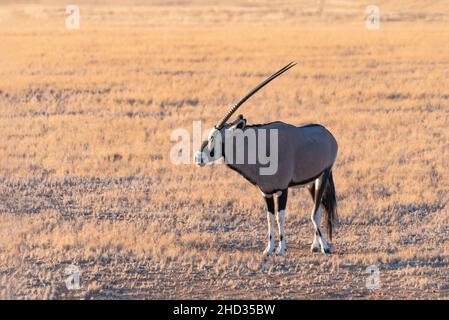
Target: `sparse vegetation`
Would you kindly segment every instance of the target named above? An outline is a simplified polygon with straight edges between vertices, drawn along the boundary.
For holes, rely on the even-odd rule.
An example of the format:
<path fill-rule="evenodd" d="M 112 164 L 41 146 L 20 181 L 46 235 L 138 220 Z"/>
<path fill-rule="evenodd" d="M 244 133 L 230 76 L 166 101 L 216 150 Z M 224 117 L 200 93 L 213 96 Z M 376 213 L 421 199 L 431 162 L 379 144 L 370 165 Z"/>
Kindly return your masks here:
<path fill-rule="evenodd" d="M 319 1 L 292 1 L 281 3 L 244 1 L 185 0 L 177 2 L 136 2 L 136 7 L 116 0 L 110 5 L 81 1 L 81 29 L 69 31 L 64 28 L 65 5 L 54 1 L 26 4 L 0 4 L 0 298 L 274 298 L 449 298 L 449 246 L 448 177 L 449 153 L 449 59 L 449 14 L 444 1 L 410 1 L 409 5 L 377 0 L 382 16 L 380 31 L 365 29 L 364 1 L 327 1 L 323 10 L 318 9 Z M 314 233 L 310 220 L 312 203 L 305 189 L 290 192 L 286 218 L 287 256 L 280 258 L 261 258 L 266 239 L 265 207 L 258 191 L 225 166 L 211 166 L 200 170 L 193 166 L 176 166 L 170 162 L 170 133 L 177 128 L 190 129 L 195 119 L 211 127 L 230 105 L 267 75 L 293 59 L 299 65 L 252 98 L 241 110 L 251 123 L 278 120 L 294 123 L 320 122 L 332 130 L 341 147 L 334 171 L 338 196 L 340 221 L 333 243 L 335 251 L 330 257 L 308 252 Z M 71 264 L 81 267 L 81 290 L 66 290 L 64 269 Z M 375 263 L 380 269 L 381 289 L 367 290 L 365 268 Z"/>

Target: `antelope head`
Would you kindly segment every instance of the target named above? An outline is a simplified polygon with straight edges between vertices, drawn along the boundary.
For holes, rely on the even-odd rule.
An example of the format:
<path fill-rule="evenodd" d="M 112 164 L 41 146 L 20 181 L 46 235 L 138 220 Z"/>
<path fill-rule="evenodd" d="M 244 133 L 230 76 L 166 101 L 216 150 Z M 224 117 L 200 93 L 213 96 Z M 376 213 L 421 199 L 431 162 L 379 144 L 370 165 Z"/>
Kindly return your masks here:
<path fill-rule="evenodd" d="M 199 150 L 195 154 L 195 163 L 199 166 L 203 166 L 218 159 L 222 156 L 223 142 L 225 130 L 232 130 L 239 129 L 243 130 L 246 125 L 246 120 L 241 114 L 236 120 L 231 123 L 226 123 L 244 102 L 245 102 L 253 95 L 263 87 L 277 77 L 297 64 L 292 62 L 287 65 L 276 72 L 253 89 L 228 111 L 224 117 L 220 120 L 210 132 L 206 141 L 203 142 Z"/>
<path fill-rule="evenodd" d="M 223 156 L 224 143 L 225 131 L 233 132 L 237 129 L 243 130 L 246 125 L 246 120 L 241 114 L 236 120 L 231 123 L 225 124 L 219 129 L 215 127 L 210 131 L 207 140 L 203 142 L 199 151 L 195 155 L 195 163 L 199 166 L 203 166 L 206 164 L 217 160 Z"/>

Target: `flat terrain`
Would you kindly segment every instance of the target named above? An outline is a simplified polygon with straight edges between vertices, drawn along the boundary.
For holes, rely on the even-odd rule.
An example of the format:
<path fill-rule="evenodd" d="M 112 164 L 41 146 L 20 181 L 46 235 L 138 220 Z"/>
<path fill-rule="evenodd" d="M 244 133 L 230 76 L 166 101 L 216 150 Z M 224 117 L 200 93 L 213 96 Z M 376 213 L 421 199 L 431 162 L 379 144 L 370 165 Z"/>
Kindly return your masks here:
<path fill-rule="evenodd" d="M 37 299 L 153 299 L 157 298 L 372 299 L 449 299 L 449 85 L 449 10 L 445 1 L 375 1 L 381 12 L 381 26 L 378 31 L 365 28 L 365 1 L 249 1 L 182 0 L 145 2 L 103 1 L 80 1 L 81 23 L 79 31 L 65 29 L 65 4 L 54 1 L 26 2 L 1 2 L 0 10 L 0 298 Z M 182 128 L 192 132 L 192 122 L 201 120 L 204 131 L 214 125 L 233 103 L 269 74 L 294 59 L 298 65 L 248 101 L 240 110 L 251 123 L 279 120 L 296 124 L 314 122 L 326 125 L 341 145 L 334 172 L 340 220 L 332 243 L 335 253 L 327 256 L 308 252 L 314 234 L 310 218 L 312 203 L 306 190 L 290 191 L 286 219 L 287 254 L 283 257 L 262 257 L 267 232 L 264 202 L 258 190 L 225 166 L 174 165 L 170 159 L 172 131 Z M 67 290 L 65 271 L 70 264 L 80 267 L 80 290 Z M 377 265 L 381 287 L 369 290 L 367 267 Z"/>

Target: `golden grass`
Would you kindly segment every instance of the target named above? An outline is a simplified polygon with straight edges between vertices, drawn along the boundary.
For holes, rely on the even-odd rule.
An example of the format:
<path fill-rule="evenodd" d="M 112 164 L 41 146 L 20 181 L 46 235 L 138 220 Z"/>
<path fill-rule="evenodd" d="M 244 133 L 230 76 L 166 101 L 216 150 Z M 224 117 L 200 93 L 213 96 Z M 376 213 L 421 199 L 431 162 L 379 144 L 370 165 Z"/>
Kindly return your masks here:
<path fill-rule="evenodd" d="M 170 4 L 137 2 L 135 7 L 116 0 L 112 5 L 81 3 L 81 30 L 64 30 L 64 5 L 51 1 L 44 4 L 0 5 L 0 182 L 0 298 L 409 298 L 448 298 L 449 216 L 447 208 L 449 181 L 446 173 L 449 162 L 449 90 L 446 84 L 449 74 L 449 17 L 442 1 L 417 1 L 405 6 L 378 0 L 383 18 L 379 32 L 365 29 L 363 1 L 327 1 L 321 12 L 317 1 L 286 2 L 281 5 L 238 0 L 224 3 L 195 0 Z M 328 257 L 308 253 L 313 231 L 309 218 L 312 203 L 304 190 L 291 191 L 287 211 L 287 257 L 264 260 L 260 255 L 266 242 L 265 208 L 257 190 L 224 166 L 205 167 L 177 166 L 170 162 L 170 133 L 177 128 L 191 129 L 192 121 L 203 120 L 203 129 L 212 125 L 228 107 L 269 73 L 293 59 L 298 65 L 251 99 L 241 110 L 251 123 L 278 120 L 294 123 L 319 122 L 332 130 L 341 147 L 334 173 L 339 202 L 340 224 L 333 244 L 337 253 Z M 73 262 L 82 269 L 82 290 L 68 291 L 64 284 L 64 268 Z M 366 266 L 377 263 L 381 272 L 382 288 L 370 292 L 365 286 Z"/>

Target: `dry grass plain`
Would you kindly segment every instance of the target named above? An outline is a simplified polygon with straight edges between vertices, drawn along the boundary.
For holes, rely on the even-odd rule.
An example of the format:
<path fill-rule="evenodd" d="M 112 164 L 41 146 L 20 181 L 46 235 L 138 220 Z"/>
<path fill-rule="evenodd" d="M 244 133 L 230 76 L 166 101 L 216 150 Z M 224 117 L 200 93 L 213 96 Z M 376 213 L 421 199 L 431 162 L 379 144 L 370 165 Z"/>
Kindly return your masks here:
<path fill-rule="evenodd" d="M 364 23 L 366 2 L 360 1 L 291 1 L 243 1 L 182 0 L 165 2 L 80 1 L 81 29 L 65 30 L 65 3 L 52 1 L 0 3 L 0 297 L 4 299 L 106 299 L 202 298 L 333 299 L 449 299 L 449 216 L 448 207 L 449 177 L 449 13 L 446 1 L 375 1 L 382 11 L 381 30 L 367 30 Z M 335 254 L 325 256 L 308 252 L 314 233 L 309 219 L 312 203 L 305 189 L 290 192 L 286 218 L 287 256 L 261 258 L 266 242 L 265 205 L 258 191 L 234 172 L 220 165 L 200 169 L 192 165 L 173 165 L 170 160 L 170 133 L 177 128 L 191 129 L 193 120 L 200 120 L 210 128 L 231 104 L 267 75 L 293 59 L 299 65 L 261 91 L 241 109 L 250 123 L 278 120 L 294 123 L 318 122 L 331 129 L 341 146 L 334 173 L 338 196 L 340 221 L 333 243 Z M 81 268 L 81 290 L 68 290 L 65 285 L 65 268 L 72 263 Z M 379 267 L 381 286 L 375 290 L 366 289 L 366 268 L 374 263 Z"/>

